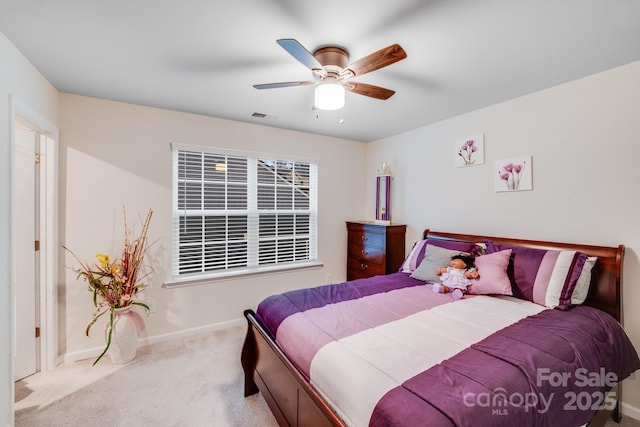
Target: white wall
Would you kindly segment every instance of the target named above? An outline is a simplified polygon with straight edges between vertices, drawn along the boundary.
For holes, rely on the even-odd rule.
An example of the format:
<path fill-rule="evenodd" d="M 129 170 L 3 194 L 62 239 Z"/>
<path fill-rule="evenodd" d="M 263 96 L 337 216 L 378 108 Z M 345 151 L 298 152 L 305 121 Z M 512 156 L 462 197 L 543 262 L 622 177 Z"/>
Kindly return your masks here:
<path fill-rule="evenodd" d="M 394 175 L 392 202 L 393 221 L 408 224 L 407 248 L 419 238 L 424 227 L 434 230 L 613 246 L 626 245 L 623 276 L 624 320 L 625 328 L 636 348 L 640 350 L 640 311 L 636 308 L 640 298 L 640 194 L 640 169 L 638 159 L 640 147 L 640 61 L 628 65 L 424 127 L 367 145 L 368 183 L 373 182 L 376 169 L 382 161 L 390 161 Z M 494 161 L 529 155 L 533 156 L 533 191 L 500 193 L 493 190 Z M 454 142 L 479 133 L 485 133 L 485 164 L 466 168 L 454 168 Z M 634 380 L 626 380 L 623 396 L 627 411 L 640 420 L 640 375 Z M 367 212 L 373 212 L 375 203 L 372 191 L 367 191 Z"/>
<path fill-rule="evenodd" d="M 150 241 L 160 239 L 151 249 L 147 258 L 156 273 L 145 297 L 155 300 L 156 312 L 146 320 L 148 338 L 241 318 L 244 309 L 253 308 L 266 296 L 306 285 L 326 283 L 328 274 L 333 281 L 344 281 L 346 273 L 346 221 L 364 217 L 364 195 L 360 190 L 364 184 L 365 144 L 356 142 L 213 118 L 65 94 L 60 94 L 60 208 L 60 239 L 80 257 L 92 263 L 97 252 L 116 254 L 122 249 L 122 205 L 127 207 L 129 226 L 140 225 L 148 209 L 154 210 L 149 236 Z M 284 156 L 301 156 L 317 160 L 319 165 L 319 257 L 325 268 L 229 280 L 190 287 L 167 289 L 162 287 L 163 281 L 170 278 L 171 232 L 171 142 L 254 151 Z M 96 325 L 90 339 L 83 334 L 92 312 L 91 296 L 83 282 L 77 281 L 73 272 L 60 265 L 59 314 L 60 329 L 59 344 L 61 354 L 75 354 L 104 345 L 103 322 Z M 61 259 L 66 266 L 76 265 L 68 254 L 62 254 Z"/>
<path fill-rule="evenodd" d="M 12 295 L 10 286 L 13 275 L 11 260 L 11 188 L 10 184 L 12 160 L 11 145 L 11 96 L 53 124 L 57 123 L 57 92 L 42 76 L 20 53 L 4 35 L 0 32 L 0 232 L 0 346 L 3 350 L 0 355 L 0 426 L 10 425 L 13 421 L 13 375 L 11 369 L 11 331 L 13 314 L 11 310 Z"/>

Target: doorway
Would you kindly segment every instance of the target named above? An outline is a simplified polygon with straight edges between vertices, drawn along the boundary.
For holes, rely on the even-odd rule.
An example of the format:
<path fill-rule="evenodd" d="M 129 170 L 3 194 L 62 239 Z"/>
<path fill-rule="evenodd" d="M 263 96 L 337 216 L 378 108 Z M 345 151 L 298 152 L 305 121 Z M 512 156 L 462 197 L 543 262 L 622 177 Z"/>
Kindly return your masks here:
<path fill-rule="evenodd" d="M 15 267 L 14 308 L 14 380 L 19 380 L 40 371 L 39 339 L 40 323 L 38 312 L 40 304 L 39 257 L 39 239 L 38 235 L 39 211 L 38 207 L 39 191 L 38 187 L 40 134 L 29 128 L 20 121 L 16 121 L 14 139 L 14 189 L 13 208 L 16 215 L 13 220 L 15 237 Z"/>
<path fill-rule="evenodd" d="M 57 204 L 57 129 L 18 100 L 12 97 L 12 129 L 11 220 L 12 264 L 12 295 L 13 331 L 12 348 L 14 381 L 23 378 L 41 370 L 52 369 L 58 364 L 57 345 Z"/>

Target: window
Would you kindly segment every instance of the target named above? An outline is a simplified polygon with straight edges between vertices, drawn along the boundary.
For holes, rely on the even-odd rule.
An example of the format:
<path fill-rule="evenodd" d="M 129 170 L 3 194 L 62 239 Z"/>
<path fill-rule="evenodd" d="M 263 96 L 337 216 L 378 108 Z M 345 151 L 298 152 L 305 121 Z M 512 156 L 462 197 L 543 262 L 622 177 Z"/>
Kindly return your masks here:
<path fill-rule="evenodd" d="M 278 268 L 288 268 L 317 259 L 316 225 L 317 221 L 316 192 L 317 165 L 305 161 L 274 159 L 261 155 L 251 156 L 228 153 L 203 152 L 174 147 L 173 154 L 173 278 L 249 273 Z"/>

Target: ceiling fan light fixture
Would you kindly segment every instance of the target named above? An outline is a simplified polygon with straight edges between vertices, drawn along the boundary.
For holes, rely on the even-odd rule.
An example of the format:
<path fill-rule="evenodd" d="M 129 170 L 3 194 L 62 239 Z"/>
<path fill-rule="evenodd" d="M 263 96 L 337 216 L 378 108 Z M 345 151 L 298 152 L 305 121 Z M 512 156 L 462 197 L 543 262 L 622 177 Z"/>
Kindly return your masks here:
<path fill-rule="evenodd" d="M 332 79 L 320 83 L 315 90 L 315 104 L 316 108 L 324 110 L 336 110 L 342 108 L 345 103 L 345 89 L 343 85 Z"/>

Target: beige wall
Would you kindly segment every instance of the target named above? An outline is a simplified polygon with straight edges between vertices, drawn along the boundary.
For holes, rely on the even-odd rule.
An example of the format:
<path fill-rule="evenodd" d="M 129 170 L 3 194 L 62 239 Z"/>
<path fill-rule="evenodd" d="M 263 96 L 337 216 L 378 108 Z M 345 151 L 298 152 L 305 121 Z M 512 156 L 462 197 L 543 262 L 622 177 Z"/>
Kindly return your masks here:
<path fill-rule="evenodd" d="M 383 161 L 389 161 L 394 172 L 392 207 L 394 221 L 408 224 L 407 249 L 426 227 L 436 230 L 615 246 L 623 243 L 626 247 L 623 276 L 624 310 L 624 325 L 636 348 L 640 349 L 640 312 L 636 307 L 640 297 L 640 195 L 640 169 L 637 156 L 640 142 L 640 61 L 628 65 L 424 127 L 367 145 L 368 182 L 372 181 L 377 167 Z M 493 191 L 494 161 L 529 155 L 533 157 L 533 191 L 506 193 Z M 485 133 L 485 164 L 466 168 L 454 168 L 454 142 L 479 133 Z M 625 381 L 624 399 L 627 411 L 640 420 L 640 378 Z M 375 201 L 368 191 L 367 212 L 373 212 Z"/>
<path fill-rule="evenodd" d="M 40 117 L 55 125 L 57 121 L 57 92 L 42 76 L 20 53 L 2 33 L 0 33 L 0 346 L 3 350 L 0 354 L 0 425 L 10 425 L 13 420 L 13 374 L 11 368 L 12 361 L 10 349 L 12 345 L 11 339 L 13 316 L 11 303 L 13 300 L 11 283 L 13 275 L 13 266 L 11 260 L 11 202 L 12 198 L 11 181 L 12 158 L 11 141 L 11 104 L 17 100 Z"/>
<path fill-rule="evenodd" d="M 144 297 L 155 301 L 156 312 L 146 320 L 148 338 L 241 318 L 244 309 L 253 308 L 266 296 L 305 285 L 324 284 L 329 279 L 340 281 L 345 279 L 346 237 L 345 220 L 361 218 L 364 214 L 364 195 L 359 191 L 363 186 L 365 144 L 244 123 L 65 94 L 60 94 L 60 208 L 60 239 L 80 257 L 92 262 L 97 252 L 118 253 L 122 240 L 122 205 L 126 206 L 129 224 L 139 226 L 149 207 L 154 211 L 149 236 L 150 241 L 160 239 L 151 249 L 147 259 L 155 271 L 151 287 Z M 228 280 L 188 287 L 168 289 L 162 287 L 163 281 L 170 278 L 172 196 L 171 191 L 172 167 L 170 146 L 171 142 L 271 153 L 277 156 L 300 156 L 317 160 L 319 179 L 319 258 L 324 264 L 324 268 Z M 60 333 L 59 344 L 61 354 L 77 354 L 103 345 L 102 323 L 96 325 L 91 340 L 84 336 L 84 327 L 92 313 L 91 297 L 83 283 L 75 280 L 75 274 L 61 266 L 59 310 Z M 68 266 L 75 264 L 67 253 L 61 261 Z"/>

